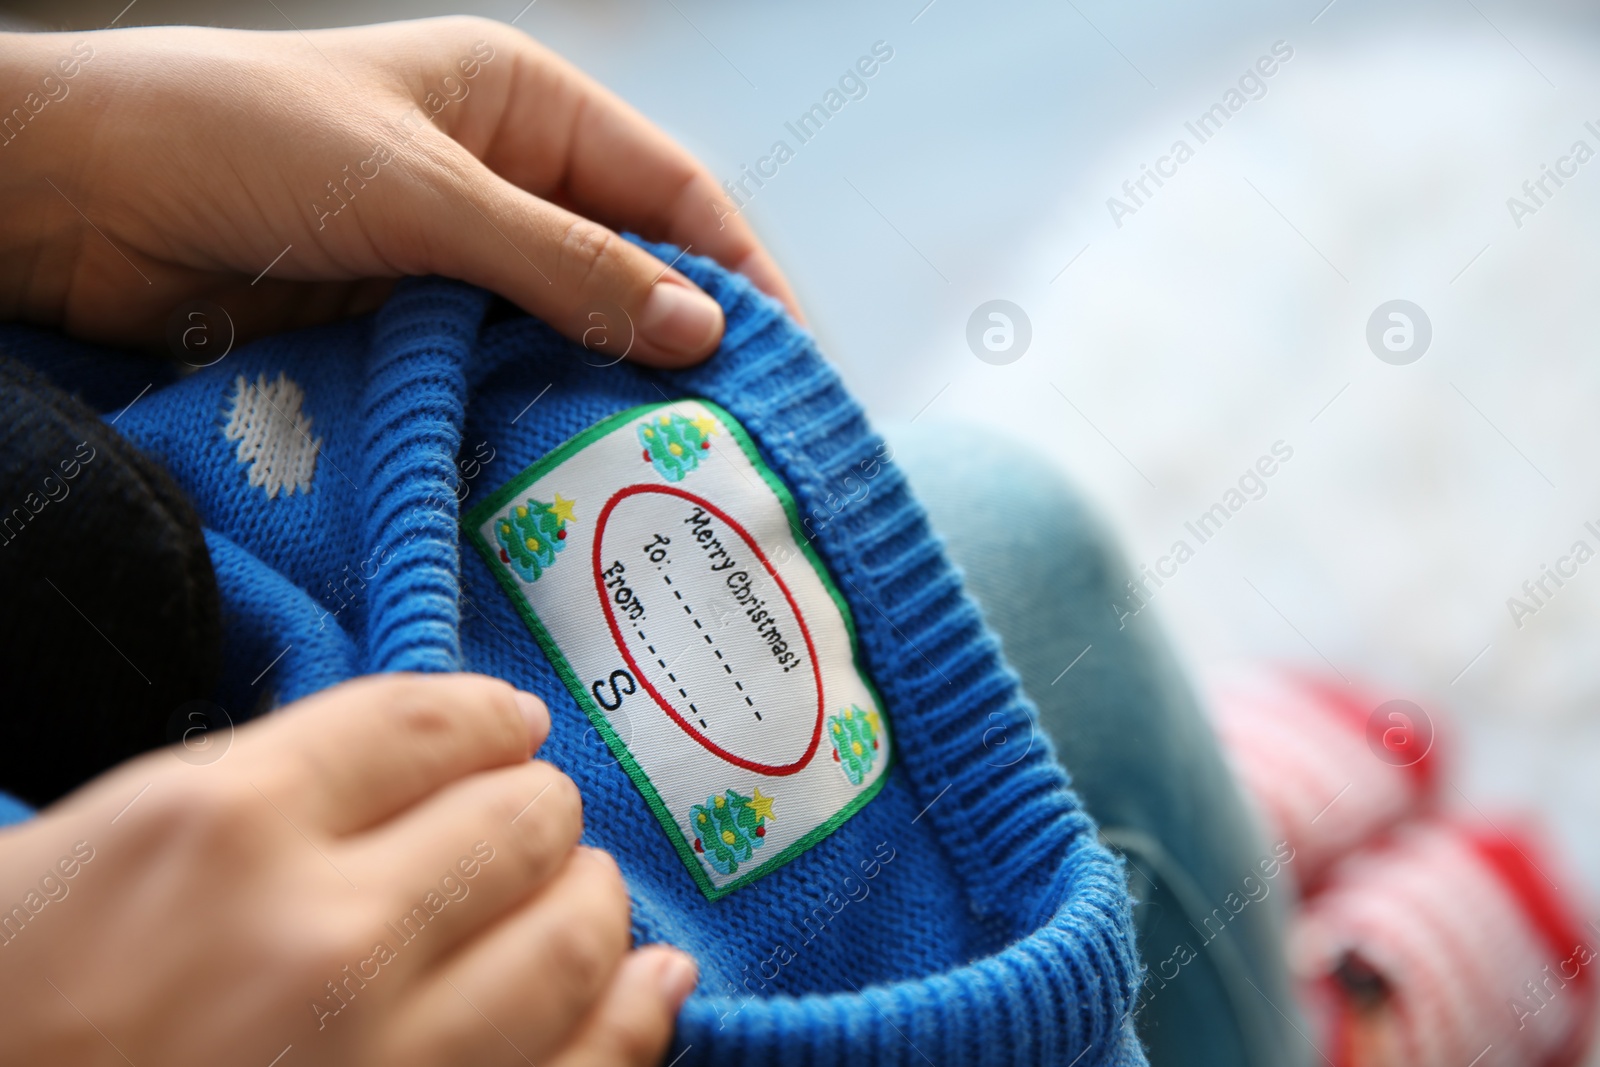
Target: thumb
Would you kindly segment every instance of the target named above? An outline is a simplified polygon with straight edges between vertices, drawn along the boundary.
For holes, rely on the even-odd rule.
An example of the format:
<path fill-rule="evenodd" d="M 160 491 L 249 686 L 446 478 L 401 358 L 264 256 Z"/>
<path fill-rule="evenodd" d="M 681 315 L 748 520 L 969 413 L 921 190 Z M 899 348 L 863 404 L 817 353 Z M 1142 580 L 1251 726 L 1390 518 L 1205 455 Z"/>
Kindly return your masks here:
<path fill-rule="evenodd" d="M 474 158 L 458 210 L 433 215 L 445 228 L 433 243 L 444 272 L 499 293 L 566 336 L 613 359 L 629 358 L 654 367 L 680 367 L 701 361 L 715 350 L 723 335 L 724 317 L 719 305 L 684 276 L 608 228 L 526 192 L 504 180 Z"/>
<path fill-rule="evenodd" d="M 608 990 L 574 1039 L 548 1067 L 652 1067 L 662 1061 L 671 1039 L 675 1016 L 699 979 L 695 962 L 679 950 L 663 945 L 651 945 L 631 952 L 618 969 Z"/>

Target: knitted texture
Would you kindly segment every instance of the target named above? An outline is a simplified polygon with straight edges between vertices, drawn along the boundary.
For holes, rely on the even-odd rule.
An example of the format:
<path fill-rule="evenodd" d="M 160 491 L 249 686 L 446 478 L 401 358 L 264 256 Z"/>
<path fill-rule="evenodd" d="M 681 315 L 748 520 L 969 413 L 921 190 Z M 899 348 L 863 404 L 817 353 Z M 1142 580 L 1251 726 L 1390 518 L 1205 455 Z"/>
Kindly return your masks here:
<path fill-rule="evenodd" d="M 724 306 L 728 327 L 718 356 L 694 370 L 660 373 L 596 357 L 521 314 L 491 314 L 488 295 L 442 279 L 405 282 L 376 316 L 262 341 L 144 399 L 117 427 L 164 461 L 197 502 L 215 565 L 227 627 L 222 703 L 237 719 L 368 671 L 473 669 L 545 696 L 554 724 L 541 754 L 576 779 L 586 802 L 585 842 L 616 854 L 633 896 L 636 940 L 672 942 L 697 956 L 702 985 L 681 1012 L 674 1051 L 682 1063 L 1142 1065 L 1130 1015 L 1139 979 L 1124 878 L 1046 744 L 997 762 L 983 738 L 997 728 L 1029 734 L 1034 712 L 896 469 L 887 466 L 867 495 L 832 514 L 837 486 L 882 443 L 809 337 L 745 281 L 696 256 L 675 263 Z M 806 514 L 819 507 L 832 515 L 813 541 L 855 618 L 862 664 L 881 692 L 895 731 L 896 760 L 882 792 L 829 836 L 781 868 L 713 903 L 702 895 L 667 842 L 640 793 L 606 749 L 482 561 L 462 546 L 460 509 L 600 420 L 641 403 L 702 396 L 733 413 Z M 300 410 L 254 432 L 296 456 L 295 434 L 313 443 L 309 491 L 284 483 L 271 497 L 225 433 L 240 383 L 275 383 L 281 373 L 304 394 Z M 677 249 L 649 249 L 670 261 Z"/>

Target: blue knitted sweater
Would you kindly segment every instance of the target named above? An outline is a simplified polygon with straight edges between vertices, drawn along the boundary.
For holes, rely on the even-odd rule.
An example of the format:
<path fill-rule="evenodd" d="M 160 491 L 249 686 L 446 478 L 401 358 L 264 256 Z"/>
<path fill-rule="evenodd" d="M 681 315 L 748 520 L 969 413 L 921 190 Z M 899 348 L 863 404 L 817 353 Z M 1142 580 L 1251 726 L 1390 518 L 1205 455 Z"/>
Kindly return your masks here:
<path fill-rule="evenodd" d="M 862 462 L 882 445 L 835 373 L 775 303 L 707 260 L 685 255 L 676 264 L 724 306 L 728 329 L 717 357 L 687 372 L 657 372 L 597 358 L 524 315 L 498 315 L 485 292 L 438 278 L 404 282 L 376 315 L 252 343 L 210 368 L 152 391 L 120 416 L 117 428 L 166 465 L 197 504 L 222 592 L 226 630 L 223 706 L 238 720 L 366 672 L 476 670 L 545 696 L 554 725 L 541 754 L 576 779 L 586 800 L 586 842 L 614 853 L 632 890 L 636 939 L 675 943 L 698 958 L 703 981 L 680 1015 L 674 1055 L 686 1064 L 1143 1065 L 1129 1014 L 1139 978 L 1123 877 L 1034 722 L 1035 714 L 892 461 L 860 493 Z M 600 739 L 554 658 L 460 517 L 566 442 L 627 410 L 683 397 L 711 401 L 806 517 L 806 548 L 841 598 L 861 670 L 893 726 L 893 755 L 875 793 L 757 880 L 719 896 L 685 870 L 699 858 L 670 842 L 659 811 Z M 272 407 L 306 442 L 250 441 L 240 424 L 241 391 Z M 60 340 L 8 329 L 4 340 L 39 363 Z"/>

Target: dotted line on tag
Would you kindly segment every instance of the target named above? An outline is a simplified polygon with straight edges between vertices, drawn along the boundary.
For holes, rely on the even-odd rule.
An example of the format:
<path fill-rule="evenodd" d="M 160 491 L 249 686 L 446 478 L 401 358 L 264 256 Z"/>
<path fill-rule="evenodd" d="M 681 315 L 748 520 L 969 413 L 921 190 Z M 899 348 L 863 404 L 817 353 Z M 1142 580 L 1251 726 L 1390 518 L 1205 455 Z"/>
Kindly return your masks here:
<path fill-rule="evenodd" d="M 764 721 L 761 712 L 755 708 L 753 699 L 745 690 L 741 680 L 733 676 L 733 669 L 721 651 L 716 646 L 713 636 L 705 628 L 668 574 L 664 573 L 663 564 L 657 564 L 657 569 L 662 572 L 662 579 L 689 616 L 691 621 L 708 645 L 736 688 L 752 711 L 758 721 Z M 680 686 L 679 693 L 687 700 L 687 693 Z M 669 676 L 677 685 L 677 679 L 669 672 Z M 667 665 L 658 659 L 664 670 Z M 702 727 L 706 726 L 705 720 L 700 719 Z"/>

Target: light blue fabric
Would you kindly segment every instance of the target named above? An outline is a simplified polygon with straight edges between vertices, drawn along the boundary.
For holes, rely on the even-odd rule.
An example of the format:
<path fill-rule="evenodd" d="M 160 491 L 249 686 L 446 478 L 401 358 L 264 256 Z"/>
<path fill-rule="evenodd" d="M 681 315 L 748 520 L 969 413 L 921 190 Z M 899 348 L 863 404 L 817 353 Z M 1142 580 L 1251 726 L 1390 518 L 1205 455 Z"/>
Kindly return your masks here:
<path fill-rule="evenodd" d="M 1314 1052 L 1290 1021 L 1298 1016 L 1286 968 L 1282 907 L 1290 890 L 1282 884 L 1232 917 L 1216 937 L 1204 921 L 1275 853 L 1257 827 L 1152 613 L 1143 613 L 1124 626 L 1111 605 L 1120 602 L 1129 571 L 1108 533 L 1053 467 L 1028 450 L 976 427 L 934 424 L 896 428 L 888 434 L 898 462 L 909 478 L 1040 713 L 1041 724 L 1074 776 L 1074 785 L 1108 841 L 1128 857 L 1143 959 L 1152 970 L 1135 1017 L 1152 1064 L 1158 1067 L 1291 1067 L 1310 1062 Z M 987 737 L 993 763 L 1006 765 L 1038 738 L 997 728 Z M 989 522 L 971 522 L 973 501 L 981 499 Z"/>
<path fill-rule="evenodd" d="M 984 741 L 996 724 L 1016 734 L 1033 729 L 1036 716 L 894 466 L 885 469 L 870 493 L 817 527 L 815 543 L 855 617 L 864 664 L 885 699 L 898 756 L 881 793 L 828 837 L 777 871 L 713 904 L 690 880 L 637 789 L 614 760 L 598 759 L 590 726 L 485 566 L 460 540 L 459 500 L 494 489 L 577 433 L 626 408 L 668 397 L 704 396 L 739 418 L 806 515 L 815 513 L 881 444 L 813 342 L 770 300 L 705 259 L 656 248 L 724 305 L 729 326 L 717 357 L 682 374 L 591 364 L 579 348 L 521 314 L 485 320 L 491 299 L 479 290 L 436 279 L 405 282 L 377 315 L 265 340 L 237 350 L 221 363 L 151 393 L 122 415 L 117 428 L 163 461 L 196 502 L 224 600 L 226 679 L 218 699 L 236 720 L 367 671 L 476 669 L 545 696 L 554 722 L 542 754 L 576 779 L 586 799 L 586 841 L 616 854 L 633 896 L 636 937 L 677 943 L 699 959 L 703 984 L 679 1017 L 681 1063 L 1135 1065 L 1145 1062 L 1130 1019 L 1139 976 L 1123 867 L 1102 845 L 1047 742 L 997 768 Z M 303 391 L 301 434 L 317 451 L 310 491 L 266 494 L 224 431 L 238 389 L 282 377 Z M 837 903 L 866 860 L 891 852 L 865 898 Z M 457 462 L 483 445 L 493 461 L 469 478 Z M 790 943 L 790 959 L 767 973 L 777 945 Z"/>

